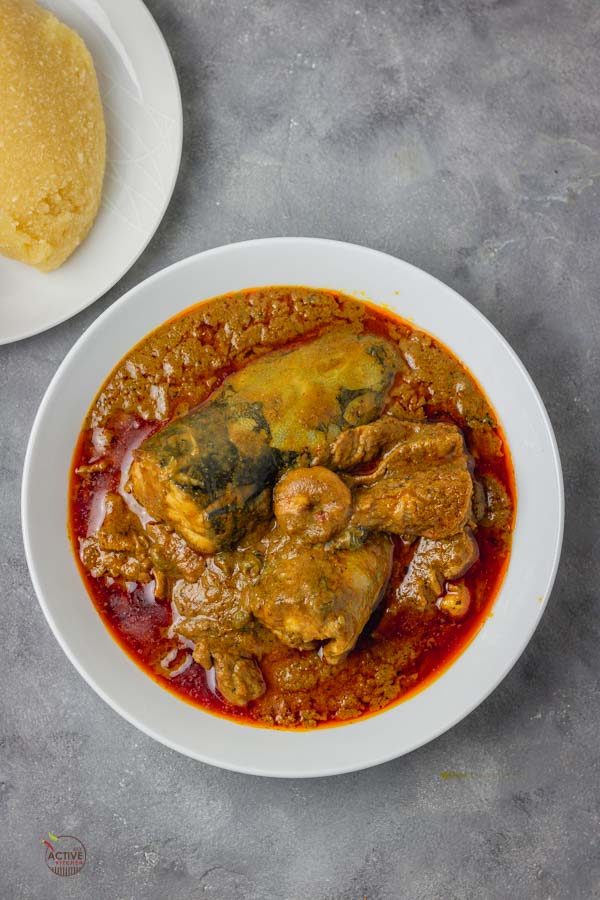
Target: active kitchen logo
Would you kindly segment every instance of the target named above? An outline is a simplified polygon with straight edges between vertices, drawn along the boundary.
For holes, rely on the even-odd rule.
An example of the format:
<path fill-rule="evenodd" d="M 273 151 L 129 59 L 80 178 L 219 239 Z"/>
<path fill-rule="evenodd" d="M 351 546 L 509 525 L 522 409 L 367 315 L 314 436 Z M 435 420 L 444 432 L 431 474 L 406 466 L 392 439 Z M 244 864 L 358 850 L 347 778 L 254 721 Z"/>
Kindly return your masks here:
<path fill-rule="evenodd" d="M 48 831 L 48 839 L 43 839 L 42 843 L 45 848 L 45 861 L 48 868 L 55 874 L 61 876 L 69 876 L 78 874 L 84 866 L 86 861 L 86 850 L 84 844 L 76 837 L 69 835 L 58 836 Z"/>

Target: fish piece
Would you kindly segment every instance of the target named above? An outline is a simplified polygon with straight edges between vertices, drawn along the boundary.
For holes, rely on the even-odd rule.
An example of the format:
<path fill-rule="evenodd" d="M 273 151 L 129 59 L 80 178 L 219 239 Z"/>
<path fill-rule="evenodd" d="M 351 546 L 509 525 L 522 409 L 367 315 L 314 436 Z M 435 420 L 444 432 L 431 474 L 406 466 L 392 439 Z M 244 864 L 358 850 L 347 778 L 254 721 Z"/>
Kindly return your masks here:
<path fill-rule="evenodd" d="M 252 362 L 226 380 L 210 400 L 196 411 L 175 421 L 146 440 L 135 452 L 128 487 L 153 518 L 166 523 L 200 553 L 214 553 L 232 546 L 255 522 L 268 517 L 271 511 L 271 489 L 280 473 L 287 468 L 317 463 L 329 456 L 329 445 L 346 428 L 366 423 L 380 414 L 400 360 L 399 351 L 383 338 L 333 330 L 297 348 L 277 352 Z"/>

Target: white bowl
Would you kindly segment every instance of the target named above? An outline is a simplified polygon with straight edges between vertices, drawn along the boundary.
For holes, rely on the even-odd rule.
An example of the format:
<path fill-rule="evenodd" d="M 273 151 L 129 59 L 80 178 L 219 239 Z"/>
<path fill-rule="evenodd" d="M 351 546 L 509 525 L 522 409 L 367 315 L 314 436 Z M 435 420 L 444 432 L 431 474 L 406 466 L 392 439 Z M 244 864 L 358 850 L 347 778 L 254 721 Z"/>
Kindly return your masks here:
<path fill-rule="evenodd" d="M 127 293 L 92 324 L 63 361 L 42 402 L 33 427 L 25 461 L 22 500 L 24 541 L 31 576 L 41 607 L 59 643 L 84 679 L 120 714 L 144 732 L 172 748 L 204 762 L 247 773 L 283 777 L 323 776 L 365 768 L 400 756 L 428 742 L 461 720 L 499 684 L 523 651 L 541 617 L 553 583 L 559 559 L 563 526 L 563 489 L 560 463 L 552 428 L 536 388 L 510 346 L 476 309 L 445 285 L 408 263 L 366 248 L 319 239 L 283 238 L 245 242 L 207 251 L 161 271 Z M 381 713 L 347 725 L 306 732 L 280 731 L 244 725 L 203 712 L 164 690 L 131 661 L 106 630 L 83 585 L 66 532 L 69 468 L 81 423 L 103 379 L 134 344 L 163 321 L 196 302 L 250 286 L 282 284 L 314 286 L 364 296 L 397 312 L 448 345 L 478 378 L 498 414 L 512 450 L 518 494 L 517 520 L 510 565 L 492 613 L 470 645 L 444 674 L 419 693 Z"/>

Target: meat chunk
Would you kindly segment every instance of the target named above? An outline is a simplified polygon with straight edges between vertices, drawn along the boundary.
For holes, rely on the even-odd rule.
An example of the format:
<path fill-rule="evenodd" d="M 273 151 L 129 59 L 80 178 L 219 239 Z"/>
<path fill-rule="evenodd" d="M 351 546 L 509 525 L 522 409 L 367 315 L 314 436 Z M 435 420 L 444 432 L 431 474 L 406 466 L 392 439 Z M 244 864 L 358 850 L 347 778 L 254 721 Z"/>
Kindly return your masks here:
<path fill-rule="evenodd" d="M 146 534 L 150 541 L 150 556 L 155 568 L 172 577 L 183 578 L 189 582 L 194 582 L 200 577 L 206 565 L 205 558 L 196 552 L 178 535 L 166 526 L 155 522 L 149 522 L 146 526 Z"/>
<path fill-rule="evenodd" d="M 161 598 L 168 596 L 169 578 L 183 578 L 190 582 L 197 579 L 205 567 L 205 559 L 191 549 L 180 537 L 164 525 L 149 521 L 144 529 L 138 517 L 130 510 L 122 496 L 109 491 L 105 498 L 105 515 L 100 527 L 95 534 L 80 541 L 80 552 L 82 561 L 94 577 L 106 576 L 147 584 L 154 578 L 156 583 L 155 596 Z"/>
<path fill-rule="evenodd" d="M 513 514 L 513 507 L 511 499 L 506 489 L 494 475 L 486 475 L 483 480 L 482 489 L 484 493 L 483 513 L 480 523 L 482 527 L 493 528 L 500 535 L 507 535 L 510 542 L 511 525 Z"/>
<path fill-rule="evenodd" d="M 466 467 L 458 462 L 430 470 L 408 471 L 404 469 L 370 485 L 358 488 L 354 495 L 354 508 L 349 527 L 358 527 L 369 530 L 381 530 L 404 536 L 423 536 L 433 540 L 445 538 L 464 526 L 469 519 L 471 508 L 472 480 Z"/>
<path fill-rule="evenodd" d="M 226 380 L 209 402 L 195 412 L 174 421 L 147 440 L 135 451 L 129 481 L 135 496 L 152 517 L 167 524 L 200 553 L 213 553 L 231 547 L 256 521 L 270 516 L 270 491 L 278 475 L 286 468 L 314 463 L 327 455 L 330 442 L 345 428 L 366 423 L 379 414 L 401 357 L 393 344 L 379 337 L 334 331 L 294 349 L 276 352 L 252 362 Z"/>
<path fill-rule="evenodd" d="M 247 603 L 246 588 L 257 576 L 262 560 L 251 548 L 220 553 L 208 558 L 196 582 L 190 583 L 182 579 L 175 583 L 172 595 L 178 614 L 175 629 L 183 637 L 192 640 L 195 644 L 193 659 L 208 670 L 214 666 L 217 687 L 225 699 L 233 705 L 245 705 L 265 692 L 265 684 L 257 662 L 268 647 L 272 646 L 274 639 L 253 617 Z"/>
<path fill-rule="evenodd" d="M 192 583 L 182 580 L 175 582 L 172 596 L 180 616 L 184 617 L 185 622 L 178 624 L 177 629 L 184 636 L 197 640 L 202 634 L 207 633 L 219 635 L 244 628 L 250 621 L 250 612 L 245 602 L 244 591 L 250 575 L 240 565 L 241 554 L 223 552 L 207 559 L 205 567 L 196 582 Z M 256 565 L 260 567 L 260 559 Z"/>
<path fill-rule="evenodd" d="M 380 418 L 366 425 L 356 427 L 343 432 L 332 445 L 330 451 L 330 462 L 335 469 L 348 470 L 364 463 L 371 462 L 380 454 L 394 448 L 403 460 L 407 463 L 417 464 L 421 462 L 431 465 L 438 461 L 444 461 L 464 453 L 464 442 L 461 432 L 456 426 L 443 423 L 427 423 L 402 420 L 389 415 Z M 376 479 L 378 475 L 374 472 L 371 478 Z"/>
<path fill-rule="evenodd" d="M 231 652 L 231 648 L 227 645 L 226 652 L 222 654 L 217 651 L 213 651 L 213 655 L 216 680 L 220 691 L 226 699 L 233 705 L 244 706 L 253 700 L 257 699 L 265 693 L 266 688 L 262 673 L 254 657 L 237 656 Z"/>
<path fill-rule="evenodd" d="M 193 633 L 196 640 L 192 658 L 207 670 L 214 668 L 216 686 L 224 698 L 234 706 L 243 706 L 263 695 L 266 689 L 265 683 L 258 662 L 263 654 L 273 643 L 273 637 L 257 622 L 249 621 L 243 628 L 221 632 L 217 629 L 198 630 L 198 619 L 191 629 L 178 629 L 180 633 L 187 634 Z"/>
<path fill-rule="evenodd" d="M 370 536 L 360 548 L 352 550 L 327 550 L 323 544 L 307 544 L 280 534 L 277 529 L 264 540 L 265 560 L 258 580 L 248 591 L 249 604 L 255 616 L 286 645 L 300 649 L 311 649 L 324 640 L 323 655 L 328 664 L 337 664 L 352 650 L 362 630 L 381 597 L 391 573 L 392 543 L 388 536 L 381 534 Z"/>
<path fill-rule="evenodd" d="M 174 586 L 173 597 L 179 616 L 175 628 L 180 635 L 195 642 L 194 659 L 208 669 L 214 665 L 218 688 L 229 702 L 240 706 L 264 693 L 264 684 L 256 661 L 279 640 L 289 646 L 300 649 L 313 648 L 325 640 L 323 654 L 328 663 L 337 664 L 350 652 L 382 594 L 391 573 L 392 543 L 386 535 L 372 535 L 358 551 L 326 551 L 323 544 L 311 545 L 287 536 L 276 527 L 256 543 L 240 551 L 224 552 L 210 559 L 198 581 L 192 585 L 180 579 Z"/>
<path fill-rule="evenodd" d="M 105 512 L 103 521 L 96 534 L 80 540 L 80 556 L 84 565 L 94 577 L 106 576 L 144 583 L 149 583 L 152 579 L 152 562 L 149 555 L 149 543 L 142 531 L 139 521 L 129 509 L 120 495 L 109 491 L 105 498 Z"/>
<path fill-rule="evenodd" d="M 194 659 L 208 669 L 214 666 L 218 689 L 229 702 L 240 706 L 263 694 L 265 687 L 256 661 L 279 641 L 298 649 L 314 648 L 324 640 L 324 658 L 331 664 L 337 664 L 350 652 L 382 594 L 391 572 L 392 542 L 386 535 L 373 535 L 360 547 L 351 551 L 326 550 L 324 544 L 310 544 L 275 527 L 263 536 L 247 542 L 246 546 L 209 557 L 196 582 L 176 581 L 172 596 L 179 615 L 175 627 L 178 634 L 195 642 Z"/>
<path fill-rule="evenodd" d="M 442 540 L 421 539 L 405 577 L 397 590 L 396 596 L 386 611 L 386 615 L 396 613 L 400 605 L 408 605 L 419 611 L 430 610 L 444 593 L 444 586 L 446 581 L 460 578 L 473 564 L 478 558 L 479 553 L 477 544 L 470 530 L 466 529 L 452 537 Z"/>
<path fill-rule="evenodd" d="M 471 518 L 473 487 L 468 456 L 460 430 L 453 425 L 404 422 L 389 416 L 375 422 L 346 432 L 337 439 L 332 448 L 332 457 L 340 467 L 353 467 L 360 463 L 370 462 L 382 448 L 385 452 L 373 472 L 365 475 L 345 475 L 345 481 L 353 490 L 353 510 L 349 529 L 380 530 L 410 537 L 421 536 L 434 540 L 454 535 L 462 529 Z"/>

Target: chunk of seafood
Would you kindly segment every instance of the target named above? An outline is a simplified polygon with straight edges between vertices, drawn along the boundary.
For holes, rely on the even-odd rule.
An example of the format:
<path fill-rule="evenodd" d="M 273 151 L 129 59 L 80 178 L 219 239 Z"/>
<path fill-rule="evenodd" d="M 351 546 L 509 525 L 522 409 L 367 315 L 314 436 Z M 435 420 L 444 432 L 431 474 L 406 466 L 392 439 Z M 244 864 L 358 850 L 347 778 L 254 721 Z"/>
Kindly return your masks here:
<path fill-rule="evenodd" d="M 330 443 L 346 428 L 366 423 L 379 414 L 400 361 L 399 352 L 391 343 L 379 337 L 334 331 L 292 350 L 280 351 L 252 362 L 230 377 L 202 408 L 177 420 L 146 440 L 135 452 L 129 484 L 136 498 L 154 518 L 166 523 L 198 551 L 209 554 L 233 545 L 255 521 L 269 517 L 271 489 L 281 470 L 317 462 L 328 455 Z"/>

